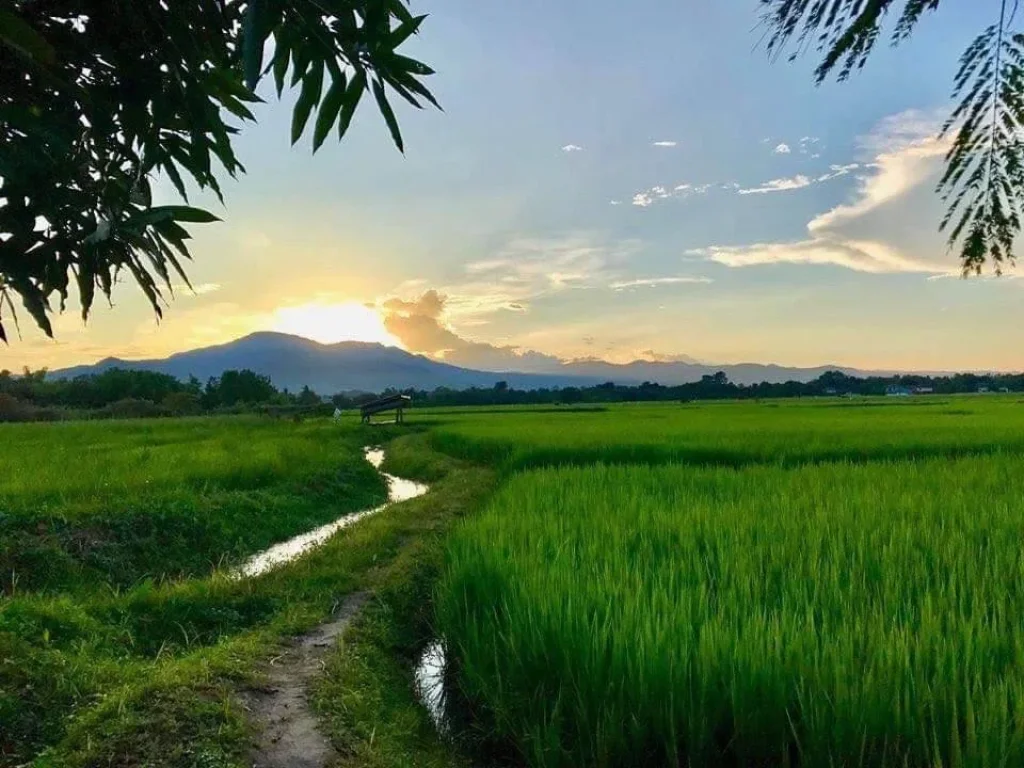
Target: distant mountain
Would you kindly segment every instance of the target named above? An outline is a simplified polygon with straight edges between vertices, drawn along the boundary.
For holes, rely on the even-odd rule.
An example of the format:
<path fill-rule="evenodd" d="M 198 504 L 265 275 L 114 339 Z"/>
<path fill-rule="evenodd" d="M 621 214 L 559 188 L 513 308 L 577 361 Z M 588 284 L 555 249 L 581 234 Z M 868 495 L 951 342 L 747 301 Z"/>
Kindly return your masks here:
<path fill-rule="evenodd" d="M 486 372 L 457 367 L 396 348 L 373 343 L 347 342 L 325 345 L 298 336 L 269 332 L 259 332 L 228 343 L 175 354 L 165 359 L 128 361 L 110 357 L 92 365 L 79 366 L 53 372 L 54 378 L 67 378 L 98 373 L 113 368 L 154 371 L 171 375 L 183 380 L 193 375 L 203 382 L 230 369 L 249 369 L 269 377 L 277 387 L 297 391 L 306 386 L 321 394 L 331 394 L 343 391 L 362 391 L 377 392 L 389 387 L 431 390 L 441 386 L 456 389 L 492 386 L 499 381 L 505 381 L 513 388 L 532 389 L 594 384 L 599 382 L 564 374 L 533 374 L 510 372 Z"/>
<path fill-rule="evenodd" d="M 531 389 L 573 386 L 589 386 L 609 381 L 629 385 L 649 381 L 671 386 L 692 381 L 721 370 L 735 383 L 780 382 L 791 380 L 810 381 L 828 370 L 841 370 L 850 375 L 867 375 L 863 372 L 839 367 L 789 368 L 773 365 L 748 364 L 719 366 L 689 362 L 658 362 L 638 361 L 623 365 L 594 360 L 567 362 L 547 373 L 497 372 L 466 369 L 379 344 L 348 342 L 325 345 L 301 337 L 271 332 L 259 332 L 225 344 L 179 353 L 165 359 L 128 361 L 110 357 L 97 363 L 53 372 L 52 377 L 65 378 L 98 373 L 113 368 L 156 371 L 184 380 L 193 375 L 203 382 L 229 369 L 249 369 L 269 377 L 277 387 L 297 391 L 306 385 L 322 395 L 351 390 L 377 392 L 389 387 L 419 389 L 489 387 L 502 380 L 515 389 Z"/>

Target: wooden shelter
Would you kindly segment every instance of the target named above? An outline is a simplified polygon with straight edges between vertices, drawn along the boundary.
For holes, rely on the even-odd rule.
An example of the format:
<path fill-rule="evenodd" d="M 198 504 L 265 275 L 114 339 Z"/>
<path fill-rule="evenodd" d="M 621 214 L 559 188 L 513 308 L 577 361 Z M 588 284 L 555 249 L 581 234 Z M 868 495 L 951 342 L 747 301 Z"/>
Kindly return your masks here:
<path fill-rule="evenodd" d="M 404 423 L 404 408 L 410 404 L 411 398 L 405 395 L 397 394 L 376 399 L 366 403 L 360 407 L 362 422 L 369 424 L 371 417 L 376 414 L 393 410 L 395 411 L 395 424 Z"/>

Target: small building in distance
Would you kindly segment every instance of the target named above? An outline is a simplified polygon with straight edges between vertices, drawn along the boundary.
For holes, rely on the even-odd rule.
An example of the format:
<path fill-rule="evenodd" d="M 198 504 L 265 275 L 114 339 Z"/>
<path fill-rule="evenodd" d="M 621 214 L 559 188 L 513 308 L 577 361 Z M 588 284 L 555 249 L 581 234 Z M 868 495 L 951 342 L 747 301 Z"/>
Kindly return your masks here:
<path fill-rule="evenodd" d="M 935 390 L 931 387 L 927 386 L 918 386 L 913 388 L 913 394 L 933 394 Z"/>
<path fill-rule="evenodd" d="M 895 397 L 911 396 L 913 393 L 909 387 L 901 385 L 892 384 L 886 387 L 886 396 Z"/>

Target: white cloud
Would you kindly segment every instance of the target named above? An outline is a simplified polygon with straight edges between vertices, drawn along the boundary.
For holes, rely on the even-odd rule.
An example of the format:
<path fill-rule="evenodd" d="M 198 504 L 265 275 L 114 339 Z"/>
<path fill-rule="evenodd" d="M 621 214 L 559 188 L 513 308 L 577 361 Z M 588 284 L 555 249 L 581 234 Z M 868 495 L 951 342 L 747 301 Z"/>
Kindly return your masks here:
<path fill-rule="evenodd" d="M 799 152 L 804 155 L 807 155 L 811 153 L 812 149 L 816 149 L 820 142 L 819 137 L 805 136 L 799 140 L 798 144 Z M 812 157 L 820 156 L 816 151 Z"/>
<path fill-rule="evenodd" d="M 761 194 L 800 189 L 809 186 L 813 183 L 811 179 L 801 174 L 791 178 L 779 178 L 768 181 L 758 187 L 739 189 L 738 193 L 742 195 L 757 194 Z"/>
<path fill-rule="evenodd" d="M 570 153 L 583 151 L 583 147 L 575 144 L 569 144 L 565 145 L 561 148 L 563 152 Z"/>
<path fill-rule="evenodd" d="M 813 220 L 807 227 L 812 233 L 827 229 L 843 222 L 858 218 L 901 197 L 920 184 L 934 172 L 937 160 L 944 156 L 948 147 L 947 142 L 936 138 L 935 132 L 921 125 L 920 130 L 929 130 L 925 135 L 907 135 L 905 125 L 887 123 L 887 130 L 900 131 L 903 144 L 893 144 L 890 136 L 868 139 L 871 145 L 882 150 L 874 159 L 872 166 L 874 173 L 860 177 L 856 198 L 852 203 L 841 205 Z"/>
<path fill-rule="evenodd" d="M 209 294 L 220 290 L 223 287 L 217 283 L 203 283 L 194 285 L 190 287 L 185 284 L 177 284 L 173 285 L 174 292 L 180 294 L 187 296 L 200 296 Z"/>
<path fill-rule="evenodd" d="M 773 152 L 776 154 L 787 154 L 791 153 L 791 149 L 789 145 L 785 143 L 780 143 L 774 148 Z"/>
<path fill-rule="evenodd" d="M 685 199 L 691 196 L 705 194 L 716 185 L 710 184 L 693 185 L 688 183 L 683 183 L 674 186 L 670 189 L 662 185 L 657 185 L 634 195 L 632 201 L 632 205 L 646 208 L 658 200 L 662 200 L 672 198 Z"/>
<path fill-rule="evenodd" d="M 830 166 L 829 171 L 813 179 L 803 176 L 771 181 L 756 190 L 770 191 L 797 188 L 858 172 L 857 185 L 851 200 L 813 218 L 807 225 L 808 237 L 802 240 L 731 246 L 716 245 L 687 252 L 724 265 L 736 268 L 767 264 L 831 264 L 862 272 L 946 274 L 955 266 L 936 230 L 939 202 L 932 191 L 948 144 L 935 138 L 938 123 L 933 117 L 913 110 L 885 119 L 860 143 L 866 162 Z"/>
<path fill-rule="evenodd" d="M 467 278 L 439 288 L 446 297 L 446 313 L 459 321 L 504 310 L 522 311 L 537 299 L 571 289 L 603 285 L 617 278 L 616 265 L 627 262 L 639 246 L 635 241 L 604 242 L 586 234 L 549 238 L 521 238 L 514 240 L 493 256 L 468 264 L 464 267 Z"/>
<path fill-rule="evenodd" d="M 935 271 L 931 266 L 905 257 L 898 251 L 884 243 L 876 241 L 848 241 L 823 239 L 776 243 L 760 243 L 738 247 L 714 246 L 689 252 L 693 255 L 701 255 L 711 261 L 731 267 L 744 267 L 782 263 L 820 265 L 831 264 L 846 267 L 853 270 L 872 273 L 915 272 L 929 273 Z"/>
<path fill-rule="evenodd" d="M 656 141 L 652 143 L 652 146 L 658 147 L 669 148 L 677 146 L 678 142 L 669 140 L 664 140 L 662 141 Z"/>
<path fill-rule="evenodd" d="M 820 183 L 844 176 L 861 167 L 859 163 L 851 163 L 846 165 L 831 165 L 829 171 L 812 178 L 802 174 L 787 178 L 779 178 L 767 181 L 757 187 L 741 188 L 737 184 L 723 185 L 723 188 L 737 190 L 740 195 L 761 194 L 800 189 L 816 183 Z"/>
<path fill-rule="evenodd" d="M 616 281 L 609 284 L 610 288 L 617 291 L 629 288 L 642 287 L 654 287 L 666 285 L 687 284 L 707 284 L 714 281 L 706 277 L 680 276 L 673 277 L 649 278 L 640 278 Z"/>
<path fill-rule="evenodd" d="M 608 204 L 615 206 L 621 205 L 621 201 L 615 200 L 611 200 Z"/>

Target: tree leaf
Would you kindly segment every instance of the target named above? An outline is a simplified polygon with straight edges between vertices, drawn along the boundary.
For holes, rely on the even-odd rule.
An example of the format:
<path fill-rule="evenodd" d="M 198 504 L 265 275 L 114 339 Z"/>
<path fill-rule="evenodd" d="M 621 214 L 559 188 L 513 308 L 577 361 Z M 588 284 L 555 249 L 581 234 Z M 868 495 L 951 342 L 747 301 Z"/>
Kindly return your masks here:
<path fill-rule="evenodd" d="M 254 91 L 258 83 L 262 67 L 264 45 L 259 32 L 259 16 L 261 0 L 248 0 L 242 26 L 242 54 L 244 79 L 246 86 L 250 91 Z"/>
<path fill-rule="evenodd" d="M 346 93 L 344 105 L 341 114 L 338 125 L 338 135 L 339 139 L 343 137 L 347 131 L 357 108 L 361 98 L 366 89 L 367 81 L 365 70 L 360 70 L 350 82 Z"/>
<path fill-rule="evenodd" d="M 333 80 L 332 84 L 320 106 L 314 131 L 313 144 L 313 151 L 316 152 L 323 143 L 337 119 L 345 97 L 347 82 L 343 72 L 340 77 Z"/>
<path fill-rule="evenodd" d="M 412 35 L 416 33 L 423 21 L 427 16 L 421 15 L 403 23 L 390 33 L 389 43 L 393 51 L 403 43 Z"/>
<path fill-rule="evenodd" d="M 384 88 L 380 81 L 375 79 L 372 83 L 374 95 L 381 113 L 384 118 L 390 132 L 393 140 L 400 152 L 404 152 L 403 142 L 396 117 L 390 105 L 387 100 Z"/>
<path fill-rule="evenodd" d="M 319 96 L 319 90 L 322 85 L 323 69 L 314 67 L 304 79 L 299 98 L 294 108 L 291 129 L 291 144 L 297 143 L 304 131 L 312 110 Z M 318 70 L 319 76 L 315 75 Z"/>
<path fill-rule="evenodd" d="M 5 10 L 0 10 L 0 44 L 16 51 L 20 54 L 38 63 L 49 66 L 57 63 L 57 55 L 55 49 L 31 26 L 16 14 Z"/>
<path fill-rule="evenodd" d="M 221 221 L 218 217 L 202 209 L 188 206 L 172 206 L 160 206 L 149 209 L 150 212 L 161 212 L 166 211 L 171 215 L 167 218 L 177 221 L 197 223 L 211 223 Z"/>

